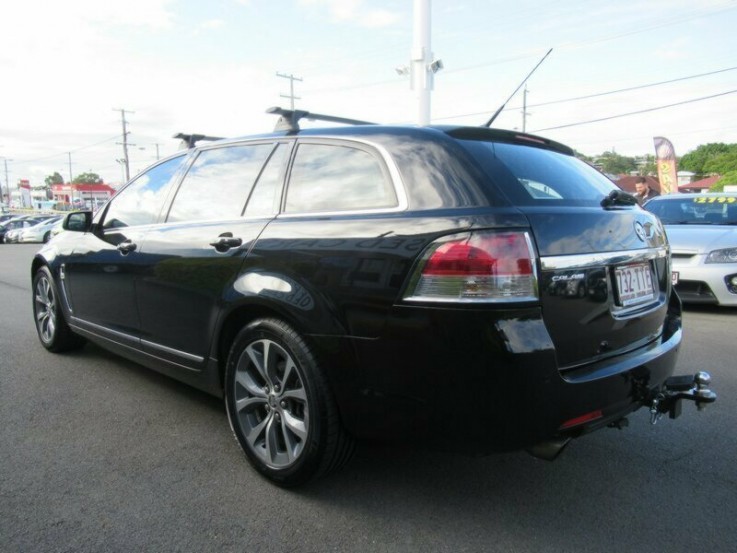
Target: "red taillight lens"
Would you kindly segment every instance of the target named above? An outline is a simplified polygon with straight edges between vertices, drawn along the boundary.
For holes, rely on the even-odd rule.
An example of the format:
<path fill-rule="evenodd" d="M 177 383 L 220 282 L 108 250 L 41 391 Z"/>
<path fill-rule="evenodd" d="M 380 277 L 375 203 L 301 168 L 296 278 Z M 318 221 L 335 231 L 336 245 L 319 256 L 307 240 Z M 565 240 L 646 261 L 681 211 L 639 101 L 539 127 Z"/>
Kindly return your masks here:
<path fill-rule="evenodd" d="M 405 299 L 419 301 L 523 301 L 537 299 L 537 281 L 535 273 L 534 254 L 529 236 L 526 232 L 473 232 L 444 238 L 432 244 L 414 274 Z"/>

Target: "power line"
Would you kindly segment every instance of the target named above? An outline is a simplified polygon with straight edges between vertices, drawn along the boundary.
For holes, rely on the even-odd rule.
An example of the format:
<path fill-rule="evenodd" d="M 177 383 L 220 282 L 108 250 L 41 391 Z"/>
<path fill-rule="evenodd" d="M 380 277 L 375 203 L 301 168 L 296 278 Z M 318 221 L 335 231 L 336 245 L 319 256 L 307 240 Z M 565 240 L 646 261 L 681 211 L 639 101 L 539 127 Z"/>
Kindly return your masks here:
<path fill-rule="evenodd" d="M 530 105 L 527 107 L 537 107 L 550 105 L 593 98 L 598 97 L 643 89 L 698 78 L 735 70 L 737 69 L 737 67 L 731 67 L 725 69 L 684 77 L 642 85 L 635 86 L 606 92 L 597 93 L 589 95 L 565 99 L 557 100 Z"/>
<path fill-rule="evenodd" d="M 91 144 L 77 148 L 38 158 L 25 160 L 16 160 L 17 163 L 33 163 L 50 159 L 61 156 L 65 156 L 69 153 L 73 153 L 105 143 L 114 140 L 118 138 L 117 135 L 110 138 Z"/>
<path fill-rule="evenodd" d="M 588 95 L 561 99 L 534 104 L 528 104 L 526 108 L 533 108 L 563 103 L 588 99 L 654 87 L 713 75 L 735 70 L 737 70 L 737 66 L 704 73 L 657 82 L 634 86 L 626 88 L 596 93 Z M 489 111 L 477 112 L 437 118 L 433 118 L 434 121 L 439 121 L 465 117 L 487 115 Z M 521 109 L 521 106 L 508 108 L 511 110 Z"/>
<path fill-rule="evenodd" d="M 671 104 L 650 108 L 622 114 L 575 123 L 540 129 L 533 131 L 535 133 L 566 128 L 610 120 L 618 118 L 647 113 L 678 106 L 715 98 L 735 93 L 737 93 L 737 89 L 709 96 L 693 99 Z"/>

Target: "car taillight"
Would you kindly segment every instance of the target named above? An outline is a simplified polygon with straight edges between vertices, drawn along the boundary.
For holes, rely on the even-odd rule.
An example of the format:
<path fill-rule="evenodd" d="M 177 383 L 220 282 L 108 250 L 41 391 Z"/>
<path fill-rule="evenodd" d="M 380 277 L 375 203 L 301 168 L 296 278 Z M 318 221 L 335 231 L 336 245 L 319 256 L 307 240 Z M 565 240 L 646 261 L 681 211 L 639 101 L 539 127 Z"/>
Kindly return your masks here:
<path fill-rule="evenodd" d="M 410 301 L 467 302 L 507 302 L 537 300 L 538 296 L 535 257 L 529 234 L 525 232 L 497 232 L 484 231 L 459 234 L 438 239 L 426 250 L 412 277 L 403 299 Z"/>

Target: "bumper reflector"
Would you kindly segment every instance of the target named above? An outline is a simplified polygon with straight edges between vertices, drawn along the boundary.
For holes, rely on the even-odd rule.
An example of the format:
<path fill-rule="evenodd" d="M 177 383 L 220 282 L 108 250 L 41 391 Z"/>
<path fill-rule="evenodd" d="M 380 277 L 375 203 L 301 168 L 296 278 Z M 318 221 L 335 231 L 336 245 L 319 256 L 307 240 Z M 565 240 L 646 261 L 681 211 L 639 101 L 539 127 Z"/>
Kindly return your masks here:
<path fill-rule="evenodd" d="M 559 429 L 562 430 L 568 429 L 577 426 L 602 418 L 603 414 L 601 410 L 597 410 L 586 414 L 569 420 L 565 422 L 561 425 Z"/>

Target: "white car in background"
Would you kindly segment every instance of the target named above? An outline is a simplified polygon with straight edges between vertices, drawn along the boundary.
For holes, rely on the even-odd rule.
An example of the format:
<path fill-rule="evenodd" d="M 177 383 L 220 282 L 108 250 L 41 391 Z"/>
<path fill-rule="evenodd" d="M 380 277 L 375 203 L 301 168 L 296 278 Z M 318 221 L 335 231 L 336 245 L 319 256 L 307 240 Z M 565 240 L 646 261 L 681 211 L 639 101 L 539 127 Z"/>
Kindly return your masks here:
<path fill-rule="evenodd" d="M 643 207 L 659 217 L 664 226 L 671 246 L 672 258 L 672 281 L 678 294 L 684 303 L 709 304 L 727 306 L 737 306 L 737 194 L 727 193 L 707 193 L 703 194 L 677 194 L 657 197 L 648 201 Z"/>
<path fill-rule="evenodd" d="M 46 243 L 52 236 L 51 232 L 55 226 L 61 223 L 61 216 L 57 216 L 43 221 L 33 226 L 23 229 L 19 233 L 17 242 L 21 243 Z"/>

